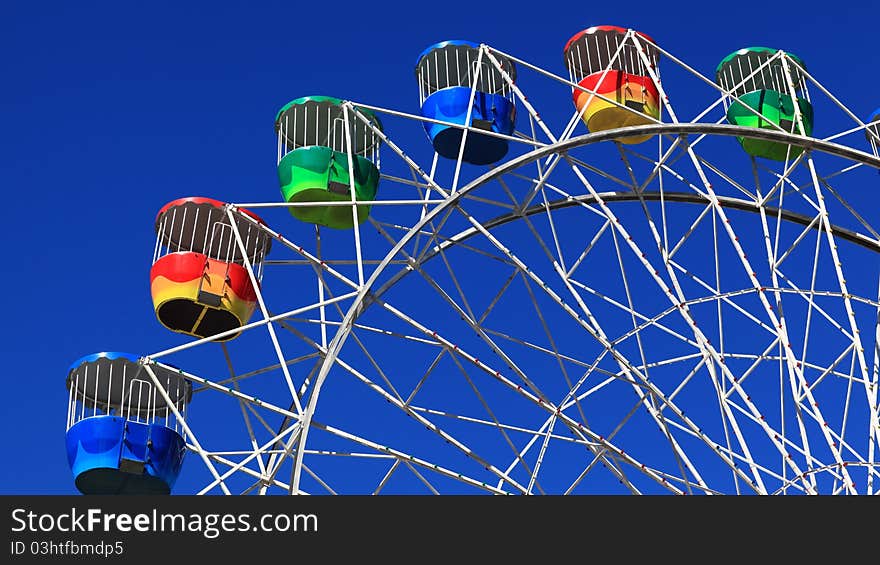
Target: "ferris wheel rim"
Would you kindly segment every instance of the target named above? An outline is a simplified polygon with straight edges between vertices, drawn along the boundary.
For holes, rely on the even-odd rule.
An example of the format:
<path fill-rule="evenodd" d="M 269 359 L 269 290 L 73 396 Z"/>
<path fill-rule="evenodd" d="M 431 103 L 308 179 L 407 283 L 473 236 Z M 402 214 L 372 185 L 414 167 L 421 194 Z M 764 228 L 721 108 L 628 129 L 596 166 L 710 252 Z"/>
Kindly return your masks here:
<path fill-rule="evenodd" d="M 330 370 L 334 366 L 342 347 L 353 329 L 355 320 L 366 310 L 372 297 L 371 290 L 380 276 L 404 247 L 421 229 L 444 211 L 458 204 L 462 197 L 504 174 L 534 162 L 546 156 L 564 153 L 576 148 L 635 136 L 673 134 L 685 137 L 691 134 L 718 135 L 728 137 L 742 137 L 794 145 L 808 151 L 817 151 L 853 161 L 880 169 L 880 157 L 837 143 L 816 138 L 774 130 L 715 123 L 674 123 L 670 124 L 644 124 L 593 132 L 548 144 L 497 165 L 459 189 L 450 193 L 401 236 L 359 288 L 328 346 L 302 415 L 300 436 L 293 461 L 294 468 L 291 490 L 298 489 L 303 455 L 322 386 Z"/>

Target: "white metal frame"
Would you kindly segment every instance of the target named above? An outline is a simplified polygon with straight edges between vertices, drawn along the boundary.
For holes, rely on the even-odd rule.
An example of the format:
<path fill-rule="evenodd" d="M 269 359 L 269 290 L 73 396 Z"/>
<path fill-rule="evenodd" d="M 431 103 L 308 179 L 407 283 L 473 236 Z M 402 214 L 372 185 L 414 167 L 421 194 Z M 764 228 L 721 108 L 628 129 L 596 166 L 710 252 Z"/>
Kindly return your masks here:
<path fill-rule="evenodd" d="M 865 124 L 794 60 L 778 51 L 787 91 L 796 96 L 802 79 L 853 120 L 853 126 L 821 139 L 775 129 L 752 130 L 704 119 L 734 98 L 735 89 L 719 86 L 655 44 L 663 58 L 692 74 L 718 97 L 692 119 L 682 119 L 645 53 L 643 36 L 627 33 L 659 91 L 668 121 L 577 136 L 578 112 L 556 133 L 501 67 L 499 56 L 571 90 L 582 86 L 483 44 L 475 68 L 490 64 L 507 83 L 508 91 L 526 111 L 531 132 L 496 136 L 516 147 L 508 160 L 470 178 L 458 161 L 420 163 L 396 142 L 392 127 L 380 132 L 358 108 L 416 124 L 433 119 L 349 101 L 342 104 L 347 148 L 353 119 L 369 128 L 411 178 L 383 172 L 383 182 L 408 188 L 413 198 L 377 198 L 369 222 L 352 230 L 350 250 L 326 249 L 317 228 L 312 239 L 288 237 L 238 211 L 315 204 L 231 203 L 226 210 L 240 252 L 244 250 L 241 225 L 257 226 L 290 258 L 265 261 L 273 269 L 310 269 L 317 282 L 315 301 L 271 310 L 246 253 L 244 263 L 256 287 L 261 318 L 241 328 L 249 335 L 265 325 L 273 355 L 266 365 L 240 374 L 233 369 L 234 341 L 222 346 L 230 374 L 228 379 L 200 376 L 197 368 L 179 372 L 198 386 L 199 395 L 222 394 L 237 401 L 248 436 L 240 445 L 203 447 L 195 432 L 210 428 L 210 420 L 180 415 L 189 448 L 198 454 L 211 476 L 200 492 L 346 493 L 350 490 L 314 468 L 327 459 L 383 466 L 369 492 L 383 492 L 402 473 L 431 493 L 443 493 L 443 485 L 489 493 L 574 493 L 595 488 L 634 493 L 878 493 L 880 416 L 877 391 L 880 368 L 880 279 L 873 294 L 853 292 L 848 257 L 857 251 L 875 260 L 880 238 L 867 210 L 861 214 L 834 185 L 864 167 L 880 168 L 878 155 L 838 141 L 852 133 L 864 139 Z M 330 377 L 383 402 L 389 411 L 405 416 L 427 439 L 447 445 L 441 453 L 400 447 L 367 433 L 320 419 L 319 400 Z M 742 155 L 746 178 L 719 165 L 710 145 L 740 136 L 768 140 L 805 149 L 795 160 L 770 165 Z M 441 375 L 465 380 L 484 412 L 467 413 L 419 402 L 421 387 Z M 461 252 L 505 268 L 510 274 L 480 309 L 467 290 L 481 274 L 459 264 Z M 535 326 L 498 329 L 489 320 L 515 284 L 529 297 L 522 307 L 535 310 Z M 425 348 L 436 353 L 412 391 L 398 390 L 394 356 Z M 549 394 L 545 376 L 517 359 L 523 351 L 551 362 L 564 382 L 564 394 Z M 267 398 L 243 391 L 251 380 L 276 374 L 290 396 Z M 171 402 L 150 368 L 184 350 L 203 348 L 214 336 L 152 354 L 143 360 L 160 394 Z M 416 311 L 421 298 L 436 300 L 459 325 L 435 325 Z M 594 424 L 595 402 L 626 394 L 630 405 L 616 404 L 608 428 Z M 503 390 L 532 420 L 509 419 L 488 401 Z M 577 329 L 596 354 L 565 350 L 557 326 Z M 698 385 L 713 390 L 716 416 L 709 419 L 687 394 Z M 581 457 L 564 458 L 568 478 L 563 487 L 551 486 L 557 452 L 578 449 Z M 581 157 L 590 150 L 615 145 L 620 158 L 616 167 Z M 573 213 L 592 228 L 580 242 L 565 237 Z M 661 456 L 626 434 L 633 427 L 661 441 Z M 508 452 L 506 458 L 479 446 L 487 429 Z M 399 349 L 388 352 L 367 346 L 367 336 L 385 336 Z M 750 329 L 748 349 L 737 346 L 735 316 Z M 415 277 L 428 294 L 412 295 L 396 291 Z M 621 138 L 652 135 L 643 147 L 622 147 Z M 651 344 L 662 336 L 683 351 L 669 354 Z M 773 376 L 776 389 L 756 395 L 756 382 Z M 826 337 L 834 352 L 816 352 L 815 340 Z M 693 264 L 693 247 L 708 245 L 703 261 Z M 606 261 L 598 272 L 591 259 L 601 252 Z M 351 201 L 328 204 L 358 208 L 353 189 Z M 284 353 L 294 342 L 308 353 Z M 608 291 L 603 275 L 620 281 Z M 683 224 L 682 208 L 694 211 Z"/>

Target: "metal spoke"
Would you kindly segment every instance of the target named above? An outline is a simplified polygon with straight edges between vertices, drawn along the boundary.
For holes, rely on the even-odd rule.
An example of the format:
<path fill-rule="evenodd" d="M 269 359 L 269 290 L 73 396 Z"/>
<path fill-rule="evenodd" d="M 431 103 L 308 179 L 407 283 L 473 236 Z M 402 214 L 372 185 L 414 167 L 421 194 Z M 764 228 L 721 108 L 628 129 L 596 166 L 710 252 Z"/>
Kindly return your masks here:
<path fill-rule="evenodd" d="M 286 202 L 226 203 L 221 209 L 237 262 L 252 289 L 238 327 L 180 341 L 139 360 L 168 416 L 177 418 L 187 450 L 203 464 L 194 471 L 195 492 L 318 494 L 476 493 L 497 494 L 876 494 L 880 473 L 880 276 L 870 270 L 880 252 L 880 229 L 873 210 L 865 206 L 863 173 L 880 170 L 880 156 L 864 142 L 875 132 L 790 54 L 777 50 L 727 82 L 700 72 L 634 29 L 601 47 L 601 63 L 564 76 L 488 45 L 456 46 L 449 68 L 427 78 L 417 69 L 421 99 L 447 81 L 461 89 L 461 116 L 447 120 L 348 99 L 340 101 L 332 175 L 341 180 L 308 180 L 309 195 Z M 791 124 L 762 114 L 740 88 L 769 72 L 781 94 L 842 115 L 819 136 L 808 134 L 811 116 L 795 102 Z M 504 131 L 481 108 L 496 95 L 516 110 L 519 122 Z M 192 384 L 192 411 L 162 387 L 165 370 Z M 307 128 L 285 123 L 278 135 L 278 161 L 301 144 L 293 139 Z M 505 145 L 504 157 L 490 164 L 467 160 L 485 142 Z M 299 219 L 322 208 L 345 213 L 347 228 Z M 239 314 L 230 274 L 214 312 Z M 85 414 L 83 391 L 73 387 L 68 408 L 68 425 Z M 253 232 L 272 243 L 272 258 L 247 254 Z M 540 110 L 545 92 L 572 105 L 545 116 Z M 760 127 L 733 126 L 733 106 L 761 120 Z M 775 159 L 751 154 L 748 143 L 764 143 L 780 150 Z M 603 80 L 620 72 L 623 90 L 599 92 Z M 276 227 L 255 219 L 250 208 L 280 215 Z M 223 435 L 206 436 L 212 418 L 221 418 Z M 370 172 L 369 198 L 362 189 L 364 158 Z M 633 121 L 597 130 L 616 115 Z M 453 141 L 445 148 L 435 132 L 446 131 Z M 645 80 L 641 107 L 632 97 Z M 694 98 L 677 82 L 688 76 Z"/>

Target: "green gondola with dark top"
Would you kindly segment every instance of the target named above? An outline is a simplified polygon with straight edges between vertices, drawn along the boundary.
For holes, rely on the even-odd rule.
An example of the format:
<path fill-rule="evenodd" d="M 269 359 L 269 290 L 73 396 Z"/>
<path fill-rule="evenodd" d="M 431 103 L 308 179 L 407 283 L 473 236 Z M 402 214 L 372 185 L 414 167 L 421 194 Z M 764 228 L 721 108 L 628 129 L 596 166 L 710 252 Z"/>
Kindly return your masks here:
<path fill-rule="evenodd" d="M 769 129 L 810 136 L 813 128 L 813 107 L 809 100 L 803 71 L 806 67 L 801 59 L 789 53 L 779 54 L 778 50 L 764 47 L 751 47 L 736 51 L 723 59 L 716 69 L 716 83 L 729 94 L 730 99 L 725 99 L 728 123 L 739 126 Z M 744 137 L 738 137 L 743 148 L 749 155 L 780 161 L 797 157 L 802 151 L 801 147 L 767 140 Z M 786 75 L 782 57 L 787 59 L 788 74 Z"/>
<path fill-rule="evenodd" d="M 331 204 L 352 201 L 352 186 L 357 204 L 357 224 L 363 223 L 370 214 L 370 204 L 376 197 L 379 180 L 378 151 L 380 140 L 376 130 L 381 131 L 381 122 L 372 112 L 361 108 L 356 109 L 370 124 L 364 123 L 351 108 L 348 113 L 349 131 L 346 135 L 343 100 L 324 96 L 309 96 L 296 99 L 284 106 L 276 115 L 275 128 L 278 138 L 278 177 L 284 202 L 304 204 L 288 208 L 291 214 L 301 221 L 339 229 L 352 228 L 355 224 L 351 206 Z M 351 143 L 351 156 L 347 149 Z"/>

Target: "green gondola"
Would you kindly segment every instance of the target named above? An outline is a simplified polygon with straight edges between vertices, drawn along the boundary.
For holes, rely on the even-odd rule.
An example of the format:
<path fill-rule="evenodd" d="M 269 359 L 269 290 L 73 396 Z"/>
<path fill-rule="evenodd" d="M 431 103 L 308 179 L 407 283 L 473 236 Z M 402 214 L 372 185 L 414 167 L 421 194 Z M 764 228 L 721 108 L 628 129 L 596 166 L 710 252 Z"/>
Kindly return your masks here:
<path fill-rule="evenodd" d="M 380 139 L 375 130 L 381 131 L 381 121 L 371 112 L 361 108 L 356 109 L 371 123 L 366 125 L 350 110 L 348 114 L 349 134 L 345 134 L 343 100 L 324 96 L 309 96 L 296 99 L 284 106 L 276 115 L 275 126 L 279 144 L 278 175 L 282 196 L 288 203 L 318 203 L 351 202 L 353 185 L 357 212 L 357 224 L 364 222 L 370 213 L 371 206 L 359 202 L 371 202 L 375 199 L 379 182 L 378 151 Z M 351 206 L 332 205 L 291 206 L 290 213 L 301 221 L 339 229 L 351 228 L 355 225 Z M 348 138 L 352 149 L 349 162 Z"/>
<path fill-rule="evenodd" d="M 801 59 L 789 53 L 778 54 L 778 50 L 764 47 L 751 47 L 736 51 L 723 59 L 716 69 L 716 83 L 730 95 L 726 116 L 729 123 L 740 126 L 769 129 L 810 136 L 813 128 L 813 109 L 806 92 L 804 72 L 805 66 Z M 800 147 L 772 141 L 742 137 L 738 137 L 743 148 L 749 155 L 780 161 L 797 157 L 803 151 Z M 787 75 L 781 57 L 786 57 Z"/>

